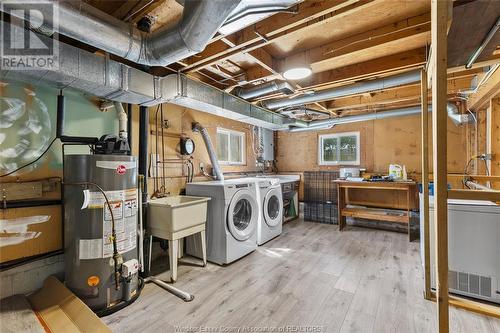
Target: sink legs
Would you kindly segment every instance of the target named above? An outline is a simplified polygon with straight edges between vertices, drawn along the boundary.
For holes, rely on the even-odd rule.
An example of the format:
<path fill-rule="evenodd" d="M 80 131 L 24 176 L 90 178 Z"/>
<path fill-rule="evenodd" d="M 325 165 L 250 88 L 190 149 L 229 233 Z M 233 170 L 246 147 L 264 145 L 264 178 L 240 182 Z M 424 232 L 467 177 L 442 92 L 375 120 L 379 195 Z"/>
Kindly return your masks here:
<path fill-rule="evenodd" d="M 171 282 L 175 282 L 177 279 L 177 265 L 179 250 L 179 241 L 178 239 L 176 240 L 169 240 L 169 258 L 170 268 L 171 278 Z"/>
<path fill-rule="evenodd" d="M 206 239 L 205 230 L 204 230 L 200 232 L 201 241 L 202 249 L 202 253 L 203 263 L 205 267 L 207 264 L 206 246 Z"/>

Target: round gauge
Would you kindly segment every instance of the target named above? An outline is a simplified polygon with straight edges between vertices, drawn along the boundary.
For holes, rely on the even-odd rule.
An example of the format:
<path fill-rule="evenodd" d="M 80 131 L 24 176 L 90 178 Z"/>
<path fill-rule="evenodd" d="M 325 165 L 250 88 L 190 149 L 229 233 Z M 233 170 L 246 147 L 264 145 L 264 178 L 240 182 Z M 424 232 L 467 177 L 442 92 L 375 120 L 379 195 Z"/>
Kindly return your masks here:
<path fill-rule="evenodd" d="M 191 155 L 193 154 L 195 149 L 195 145 L 192 139 L 188 138 L 182 138 L 181 141 L 181 154 L 184 155 Z"/>

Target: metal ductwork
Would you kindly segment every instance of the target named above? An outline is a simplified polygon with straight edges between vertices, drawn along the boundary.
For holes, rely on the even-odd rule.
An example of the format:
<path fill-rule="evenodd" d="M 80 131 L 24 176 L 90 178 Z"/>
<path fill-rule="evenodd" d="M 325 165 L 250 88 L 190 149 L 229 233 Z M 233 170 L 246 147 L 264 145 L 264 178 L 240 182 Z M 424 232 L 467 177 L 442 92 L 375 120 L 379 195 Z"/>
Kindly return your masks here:
<path fill-rule="evenodd" d="M 274 81 L 268 82 L 263 84 L 248 88 L 239 87 L 235 89 L 235 93 L 237 96 L 246 100 L 251 100 L 261 96 L 269 95 L 269 94 L 281 92 L 287 95 L 293 94 L 295 90 L 288 82 L 284 81 Z"/>
<path fill-rule="evenodd" d="M 223 25 L 219 30 L 219 34 L 227 35 L 233 33 L 253 24 L 266 18 L 273 14 L 282 12 L 293 13 L 297 13 L 288 9 L 302 0 L 241 0 L 241 2 L 227 18 Z"/>
<path fill-rule="evenodd" d="M 59 33 L 136 63 L 151 66 L 165 66 L 200 52 L 204 49 L 207 44 L 237 6 L 241 0 L 226 0 L 222 1 L 206 0 L 185 0 L 182 19 L 176 26 L 165 29 L 161 29 L 152 33 L 145 33 L 138 30 L 134 25 L 126 23 L 83 2 L 62 2 L 55 0 L 45 0 L 41 1 L 54 3 L 55 8 L 59 8 L 58 23 L 40 27 L 44 32 L 51 26 Z M 31 21 L 36 27 L 39 23 L 37 15 L 29 16 Z M 42 12 L 50 8 L 39 8 L 45 18 L 52 18 L 51 14 Z M 18 13 L 20 19 L 25 19 L 23 11 L 12 11 L 11 15 Z M 24 8 L 21 2 L 18 7 Z"/>
<path fill-rule="evenodd" d="M 287 130 L 291 132 L 296 132 L 316 130 L 322 130 L 331 128 L 336 125 L 357 122 L 383 119 L 421 114 L 421 106 L 414 106 L 412 107 L 407 107 L 388 111 L 365 114 L 320 120 L 306 122 L 298 120 L 297 123 L 291 124 L 293 126 Z M 449 116 L 457 125 L 469 121 L 467 115 L 459 114 L 458 109 L 453 103 L 447 103 L 447 111 Z M 432 112 L 432 105 L 428 104 L 428 111 Z M 459 120 L 463 122 L 456 122 Z"/>
<path fill-rule="evenodd" d="M 293 98 L 273 100 L 263 102 L 262 104 L 266 109 L 275 110 L 295 106 L 303 105 L 330 100 L 341 97 L 357 94 L 365 93 L 395 87 L 408 84 L 420 82 L 420 71 L 413 71 L 383 78 L 334 88 L 321 91 L 311 94 L 303 95 Z"/>
<path fill-rule="evenodd" d="M 216 153 L 209 135 L 207 129 L 197 122 L 193 122 L 192 125 L 192 129 L 194 132 L 198 132 L 202 135 L 210 160 L 211 160 L 214 176 L 216 180 L 224 181 L 224 177 L 216 155 Z"/>
<path fill-rule="evenodd" d="M 471 121 L 471 117 L 467 114 L 463 114 L 459 113 L 459 111 L 456 105 L 452 103 L 447 103 L 447 112 L 448 116 L 456 126 L 468 123 Z"/>
<path fill-rule="evenodd" d="M 162 103 L 170 103 L 221 116 L 257 126 L 274 130 L 286 128 L 292 120 L 287 117 L 254 105 L 228 93 L 180 74 L 174 74 L 164 77 L 157 77 L 99 55 L 94 54 L 69 45 L 59 42 L 58 67 L 45 70 L 0 70 L 0 80 L 24 81 L 33 84 L 47 84 L 60 89 L 73 88 L 87 94 L 108 100 L 145 106 L 152 106 Z M 37 35 L 42 40 L 48 37 Z"/>
<path fill-rule="evenodd" d="M 295 124 L 297 127 L 289 129 L 291 132 L 295 131 L 316 130 L 327 129 L 332 127 L 336 125 L 357 122 L 373 120 L 384 119 L 396 117 L 407 116 L 421 113 L 421 106 L 415 106 L 413 107 L 408 107 L 389 111 L 366 114 L 357 115 L 321 120 L 314 121 L 307 123 L 307 126 L 304 126 L 304 122 L 302 122 Z M 429 105 L 429 111 L 431 111 L 431 105 Z"/>
<path fill-rule="evenodd" d="M 304 107 L 293 107 L 293 108 L 281 110 L 279 112 L 280 114 L 288 116 L 288 117 L 296 119 L 302 117 L 320 117 L 324 118 L 327 117 L 328 119 L 331 114 L 327 111 L 322 111 Z"/>

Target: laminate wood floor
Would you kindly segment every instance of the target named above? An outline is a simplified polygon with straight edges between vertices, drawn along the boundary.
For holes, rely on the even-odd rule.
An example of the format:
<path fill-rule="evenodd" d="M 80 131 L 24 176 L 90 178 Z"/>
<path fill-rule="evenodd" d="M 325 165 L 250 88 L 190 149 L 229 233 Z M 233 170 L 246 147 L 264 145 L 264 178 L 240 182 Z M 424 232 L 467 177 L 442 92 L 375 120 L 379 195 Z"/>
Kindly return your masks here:
<path fill-rule="evenodd" d="M 177 287 L 192 293 L 196 296 L 192 302 L 186 303 L 153 284 L 146 285 L 139 299 L 133 305 L 102 319 L 116 332 L 246 332 L 278 332 L 287 325 L 290 332 L 300 329 L 305 332 L 436 332 L 436 304 L 423 299 L 423 281 L 418 242 L 409 243 L 406 234 L 349 226 L 345 232 L 339 233 L 337 226 L 305 222 L 298 220 L 284 225 L 283 234 L 237 262 L 225 267 L 210 264 L 205 268 L 180 263 Z M 500 333 L 500 320 L 479 315 L 459 309 L 450 308 L 451 332 L 471 332 Z M 163 252 L 152 264 L 161 271 L 160 278 L 168 279 L 168 257 Z"/>

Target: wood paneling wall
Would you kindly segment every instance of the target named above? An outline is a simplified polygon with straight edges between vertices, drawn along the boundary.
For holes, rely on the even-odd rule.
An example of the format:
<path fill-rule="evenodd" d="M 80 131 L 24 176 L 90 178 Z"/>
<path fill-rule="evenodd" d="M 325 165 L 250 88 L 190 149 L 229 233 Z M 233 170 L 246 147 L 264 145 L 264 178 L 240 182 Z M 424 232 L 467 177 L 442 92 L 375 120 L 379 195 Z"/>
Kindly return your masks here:
<path fill-rule="evenodd" d="M 405 165 L 409 176 L 417 180 L 421 180 L 421 138 L 420 115 L 339 125 L 329 130 L 293 133 L 285 132 L 278 132 L 277 139 L 277 165 L 279 172 L 285 173 L 290 172 L 299 172 L 319 170 L 338 170 L 341 166 L 319 166 L 318 161 L 318 145 L 319 135 L 324 134 L 358 131 L 360 132 L 360 167 L 365 168 L 367 172 L 387 174 L 390 163 Z M 468 158 L 466 151 L 467 141 L 467 126 L 456 126 L 449 120 L 448 133 L 448 169 L 450 173 L 462 173 Z M 399 207 L 405 199 L 396 194 L 382 198 L 385 206 Z M 455 187 L 460 187 L 462 183 L 458 182 L 451 184 Z M 431 169 L 432 156 L 429 157 L 429 168 Z M 417 202 L 411 205 L 416 208 Z"/>
<path fill-rule="evenodd" d="M 492 160 L 490 164 L 491 168 L 491 174 L 496 176 L 500 176 L 500 98 L 491 99 L 489 109 L 491 122 L 490 127 L 490 149 L 489 153 L 493 154 Z M 491 183 L 495 189 L 500 189 L 500 182 Z"/>
<path fill-rule="evenodd" d="M 216 131 L 218 127 L 244 132 L 246 140 L 246 161 L 244 165 L 222 165 L 222 171 L 229 173 L 237 173 L 254 172 L 258 171 L 255 162 L 255 156 L 253 152 L 252 133 L 252 125 L 239 122 L 221 117 L 171 104 L 163 104 L 164 119 L 169 121 L 169 128 L 163 130 L 166 134 L 164 138 L 165 154 L 165 159 L 177 159 L 181 158 L 179 147 L 180 135 L 188 137 L 194 140 L 195 144 L 195 150 L 192 161 L 194 165 L 195 173 L 195 181 L 205 181 L 210 179 L 203 176 L 200 172 L 200 163 L 203 163 L 211 173 L 211 163 L 202 138 L 200 134 L 192 132 L 191 127 L 192 122 L 198 122 L 207 128 L 213 143 L 216 147 Z M 187 171 L 185 164 L 179 163 L 169 163 L 165 165 L 166 187 L 166 191 L 172 194 L 178 194 L 181 189 L 185 187 Z M 134 106 L 133 123 L 134 138 L 132 150 L 134 155 L 138 156 L 138 150 L 139 110 Z M 157 107 L 152 107 L 149 109 L 150 119 L 150 131 L 155 131 L 155 116 Z M 156 151 L 156 139 L 154 133 L 149 136 L 149 153 L 153 155 Z M 153 195 L 154 182 L 154 178 L 148 178 L 148 193 Z M 158 145 L 161 157 L 161 140 Z M 161 169 L 159 165 L 159 175 L 162 176 Z"/>
<path fill-rule="evenodd" d="M 318 166 L 318 137 L 322 134 L 360 131 L 360 150 L 361 168 L 366 168 L 368 172 L 388 174 L 389 164 L 394 163 L 406 166 L 408 173 L 420 179 L 421 166 L 420 161 L 421 142 L 420 115 L 396 118 L 339 125 L 329 130 L 295 133 L 279 132 L 277 144 L 277 165 L 280 172 L 292 171 L 297 172 L 315 170 L 337 170 L 340 166 Z M 450 173 L 461 173 L 468 159 L 465 152 L 466 142 L 466 126 L 460 127 L 453 125 L 450 120 L 448 135 L 448 154 L 449 158 L 448 167 Z"/>

